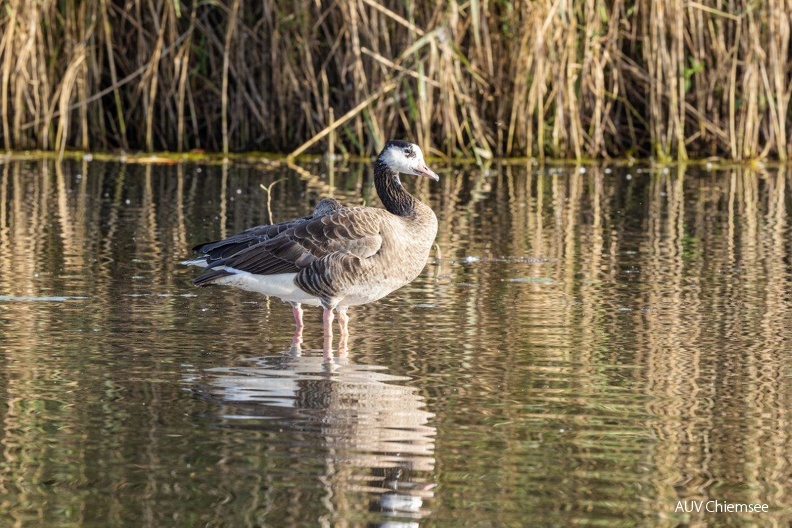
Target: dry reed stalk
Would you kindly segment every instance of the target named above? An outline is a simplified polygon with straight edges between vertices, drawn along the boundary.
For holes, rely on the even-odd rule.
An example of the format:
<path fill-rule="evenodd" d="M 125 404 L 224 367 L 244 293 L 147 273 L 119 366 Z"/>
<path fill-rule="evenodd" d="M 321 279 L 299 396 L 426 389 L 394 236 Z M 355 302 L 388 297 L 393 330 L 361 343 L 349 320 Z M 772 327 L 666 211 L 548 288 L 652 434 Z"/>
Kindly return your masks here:
<path fill-rule="evenodd" d="M 375 100 L 396 88 L 397 84 L 392 81 L 381 88 L 375 93 L 370 96 L 340 118 L 332 123 L 328 126 L 289 154 L 288 159 L 292 159 L 298 156 L 314 144 L 330 134 L 337 128 L 346 122 L 359 115 L 359 113 Z"/>
<path fill-rule="evenodd" d="M 290 151 L 325 130 L 330 107 L 343 116 L 395 78 L 399 82 L 394 96 L 376 99 L 338 127 L 338 149 L 371 154 L 389 137 L 409 137 L 446 155 L 515 155 L 567 157 L 654 156 L 664 159 L 720 155 L 736 159 L 789 158 L 792 71 L 789 67 L 791 0 L 770 0 L 766 3 L 665 0 L 566 0 L 452 1 L 410 0 L 393 5 L 370 0 L 300 2 L 290 1 L 207 3 L 168 0 L 83 2 L 79 0 L 27 2 L 9 0 L 0 15 L 0 101 L 2 142 L 5 148 L 189 149 Z"/>
<path fill-rule="evenodd" d="M 231 42 L 232 41 L 236 24 L 240 1 L 234 0 L 229 18 L 223 54 L 222 79 L 221 113 L 222 127 L 222 152 L 227 155 L 229 151 L 228 130 L 228 117 L 227 113 L 228 103 L 228 85 L 229 57 Z"/>
<path fill-rule="evenodd" d="M 4 37 L 0 49 L 3 54 L 3 62 L 2 77 L 0 81 L 0 110 L 2 114 L 4 145 L 6 150 L 12 149 L 11 130 L 8 119 L 10 114 L 8 104 L 10 74 L 12 61 L 14 57 L 13 48 L 19 2 L 18 0 L 13 0 L 8 6 L 8 18 L 4 26 Z"/>
<path fill-rule="evenodd" d="M 84 66 L 85 56 L 85 51 L 83 46 L 75 52 L 75 58 L 69 65 L 63 77 L 62 83 L 59 88 L 58 106 L 60 113 L 58 120 L 55 144 L 61 157 L 66 147 L 71 113 L 67 111 L 68 106 L 72 96 L 73 89 Z"/>
<path fill-rule="evenodd" d="M 184 125 L 184 111 L 186 99 L 186 92 L 188 81 L 189 71 L 190 47 L 192 43 L 192 37 L 195 25 L 195 17 L 196 11 L 194 5 L 190 15 L 190 24 L 187 33 L 188 37 L 182 45 L 176 56 L 174 66 L 178 76 L 177 115 L 177 151 L 182 153 L 185 136 Z"/>

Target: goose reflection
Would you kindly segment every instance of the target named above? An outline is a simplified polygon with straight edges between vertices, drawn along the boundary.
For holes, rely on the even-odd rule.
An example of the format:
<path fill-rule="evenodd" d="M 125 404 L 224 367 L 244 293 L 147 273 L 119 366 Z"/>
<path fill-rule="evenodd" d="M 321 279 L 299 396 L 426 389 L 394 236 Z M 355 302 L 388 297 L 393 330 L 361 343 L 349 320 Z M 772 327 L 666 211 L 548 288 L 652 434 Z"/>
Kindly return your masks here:
<path fill-rule="evenodd" d="M 425 409 L 425 401 L 416 388 L 405 384 L 412 378 L 387 373 L 384 366 L 357 364 L 344 355 L 334 358 L 321 351 L 310 351 L 304 354 L 298 345 L 293 345 L 288 352 L 279 355 L 247 359 L 245 364 L 204 369 L 199 376 L 202 392 L 223 402 L 219 412 L 225 426 L 255 427 L 287 433 L 298 431 L 321 449 L 325 472 L 316 475 L 325 487 L 329 497 L 333 497 L 331 511 L 344 510 L 347 492 L 370 493 L 368 510 L 399 517 L 420 518 L 427 515 L 423 502 L 433 496 L 434 445 L 435 429 L 431 424 L 434 415 Z M 193 385 L 198 379 L 190 377 Z"/>

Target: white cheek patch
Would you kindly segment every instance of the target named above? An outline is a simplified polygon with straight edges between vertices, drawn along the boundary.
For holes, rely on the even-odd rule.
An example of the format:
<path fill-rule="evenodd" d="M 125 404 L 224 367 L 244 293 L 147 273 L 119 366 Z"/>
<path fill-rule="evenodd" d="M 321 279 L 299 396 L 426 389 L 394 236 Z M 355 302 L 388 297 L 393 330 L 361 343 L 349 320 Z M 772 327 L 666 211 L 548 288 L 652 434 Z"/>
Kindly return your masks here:
<path fill-rule="evenodd" d="M 407 160 L 400 148 L 391 148 L 386 151 L 384 158 L 385 163 L 392 169 L 398 172 L 409 172 L 409 165 L 407 164 Z"/>
<path fill-rule="evenodd" d="M 396 149 L 392 148 L 386 150 L 383 156 L 383 160 L 388 167 L 392 167 L 396 164 L 395 153 Z"/>
<path fill-rule="evenodd" d="M 423 163 L 423 154 L 421 150 L 418 146 L 413 144 L 412 147 L 415 156 L 411 158 L 407 158 L 402 149 L 397 147 L 389 148 L 384 154 L 382 160 L 393 170 L 401 173 L 412 174 L 416 174 L 414 167 Z"/>

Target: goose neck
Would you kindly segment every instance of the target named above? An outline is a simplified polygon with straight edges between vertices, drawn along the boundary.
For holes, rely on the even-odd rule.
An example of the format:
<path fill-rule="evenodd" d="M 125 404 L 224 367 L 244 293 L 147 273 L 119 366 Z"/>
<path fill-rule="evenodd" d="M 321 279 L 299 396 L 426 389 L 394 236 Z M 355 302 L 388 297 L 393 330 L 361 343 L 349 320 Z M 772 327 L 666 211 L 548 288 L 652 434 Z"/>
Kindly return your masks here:
<path fill-rule="evenodd" d="M 408 192 L 404 188 L 400 180 L 398 172 L 394 171 L 381 161 L 377 159 L 374 170 L 374 182 L 379 197 L 386 209 L 393 214 L 400 216 L 408 216 L 414 211 L 416 204 L 416 199 Z"/>

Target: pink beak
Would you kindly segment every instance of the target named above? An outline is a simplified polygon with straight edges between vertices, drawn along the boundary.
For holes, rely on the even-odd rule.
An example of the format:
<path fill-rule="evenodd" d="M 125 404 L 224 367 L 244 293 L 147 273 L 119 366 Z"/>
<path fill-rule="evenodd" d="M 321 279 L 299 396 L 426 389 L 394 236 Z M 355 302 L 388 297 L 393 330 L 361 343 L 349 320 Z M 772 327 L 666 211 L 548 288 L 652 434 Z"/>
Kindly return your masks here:
<path fill-rule="evenodd" d="M 413 168 L 417 174 L 431 179 L 434 181 L 439 181 L 439 176 L 424 164 L 420 164 Z"/>

